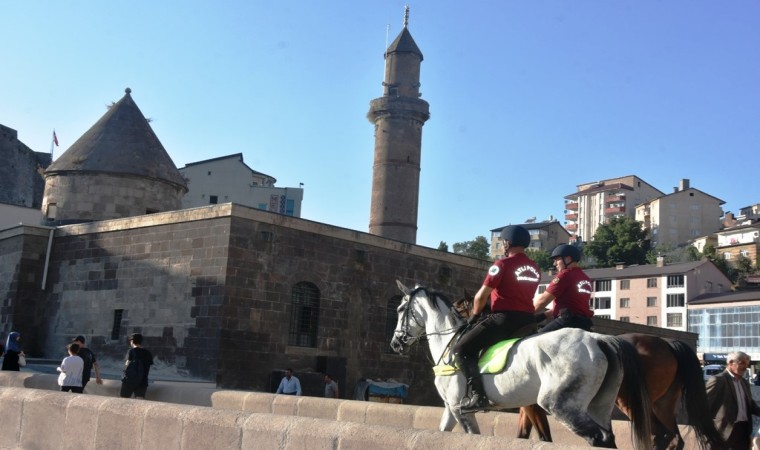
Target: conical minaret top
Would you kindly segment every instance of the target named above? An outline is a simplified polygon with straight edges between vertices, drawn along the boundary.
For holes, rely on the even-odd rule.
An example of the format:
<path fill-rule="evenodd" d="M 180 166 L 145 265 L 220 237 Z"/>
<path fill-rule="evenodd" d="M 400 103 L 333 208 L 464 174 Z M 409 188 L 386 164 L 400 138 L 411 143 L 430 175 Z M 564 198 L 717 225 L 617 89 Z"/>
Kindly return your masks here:
<path fill-rule="evenodd" d="M 369 233 L 412 244 L 416 243 L 422 127 L 429 117 L 429 104 L 420 98 L 420 68 L 423 56 L 408 29 L 409 10 L 408 5 L 405 9 L 404 28 L 385 51 L 385 77 L 383 83 L 383 96 L 371 101 L 368 119 L 375 124 L 375 142 L 372 192 Z"/>

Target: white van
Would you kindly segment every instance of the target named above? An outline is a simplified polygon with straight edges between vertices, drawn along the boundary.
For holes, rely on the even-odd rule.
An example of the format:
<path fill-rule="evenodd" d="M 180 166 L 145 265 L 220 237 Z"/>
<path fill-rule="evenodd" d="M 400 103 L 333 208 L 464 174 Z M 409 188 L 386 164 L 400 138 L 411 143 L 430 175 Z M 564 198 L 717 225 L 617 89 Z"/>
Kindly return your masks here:
<path fill-rule="evenodd" d="M 725 370 L 725 367 L 721 365 L 715 364 L 710 364 L 712 365 L 707 365 L 703 367 L 704 380 L 707 381 L 710 376 L 718 375 L 719 374 Z"/>

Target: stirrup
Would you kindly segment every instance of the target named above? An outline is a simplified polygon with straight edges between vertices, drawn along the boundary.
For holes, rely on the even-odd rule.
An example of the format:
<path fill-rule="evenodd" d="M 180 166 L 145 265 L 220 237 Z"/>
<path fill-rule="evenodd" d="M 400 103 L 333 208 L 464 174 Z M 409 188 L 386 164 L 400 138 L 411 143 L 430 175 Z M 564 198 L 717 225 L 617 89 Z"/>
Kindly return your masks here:
<path fill-rule="evenodd" d="M 469 413 L 481 411 L 486 410 L 489 406 L 489 402 L 485 395 L 478 395 L 477 393 L 473 393 L 473 396 L 465 398 L 461 402 L 458 407 L 461 413 Z"/>

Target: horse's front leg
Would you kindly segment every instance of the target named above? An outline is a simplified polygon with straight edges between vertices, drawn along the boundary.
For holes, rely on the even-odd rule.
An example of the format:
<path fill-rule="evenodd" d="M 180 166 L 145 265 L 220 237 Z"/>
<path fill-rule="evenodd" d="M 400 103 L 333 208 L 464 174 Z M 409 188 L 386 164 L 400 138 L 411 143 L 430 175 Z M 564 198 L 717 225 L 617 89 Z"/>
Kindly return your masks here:
<path fill-rule="evenodd" d="M 439 425 L 439 431 L 452 431 L 457 422 L 457 421 L 448 405 L 444 405 L 444 411 L 441 418 Z"/>
<path fill-rule="evenodd" d="M 460 414 L 459 412 L 452 413 L 456 416 L 458 421 L 466 433 L 471 434 L 480 434 L 479 426 L 475 417 L 475 413 Z"/>
<path fill-rule="evenodd" d="M 472 434 L 480 434 L 479 426 L 475 417 L 474 413 L 465 414 L 463 415 L 458 412 L 457 408 L 452 408 L 446 403 L 439 425 L 439 431 L 452 431 L 458 422 L 461 426 L 465 433 Z"/>

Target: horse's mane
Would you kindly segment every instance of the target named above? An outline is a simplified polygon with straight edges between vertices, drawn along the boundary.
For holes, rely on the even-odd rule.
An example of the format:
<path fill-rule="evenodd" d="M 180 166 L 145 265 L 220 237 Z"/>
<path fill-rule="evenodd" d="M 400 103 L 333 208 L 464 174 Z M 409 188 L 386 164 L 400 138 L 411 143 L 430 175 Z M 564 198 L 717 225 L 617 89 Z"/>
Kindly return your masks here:
<path fill-rule="evenodd" d="M 416 293 L 421 291 L 424 292 L 428 300 L 429 304 L 432 308 L 439 309 L 436 298 L 441 299 L 444 303 L 449 309 L 454 309 L 454 307 L 450 300 L 446 297 L 443 293 L 420 286 L 417 286 L 409 295 L 410 298 L 414 296 Z"/>
<path fill-rule="evenodd" d="M 446 297 L 443 293 L 420 286 L 417 286 L 409 295 L 410 298 L 414 296 L 418 292 L 424 292 L 427 299 L 428 303 L 432 308 L 440 311 L 439 305 L 436 299 L 442 300 L 449 310 L 449 314 L 453 317 L 455 321 L 460 321 L 464 319 L 452 302 Z"/>

